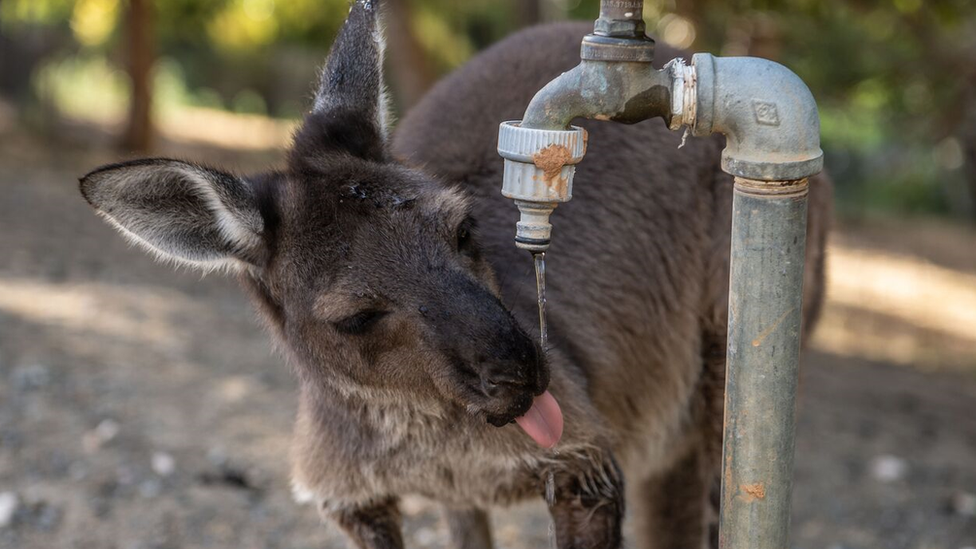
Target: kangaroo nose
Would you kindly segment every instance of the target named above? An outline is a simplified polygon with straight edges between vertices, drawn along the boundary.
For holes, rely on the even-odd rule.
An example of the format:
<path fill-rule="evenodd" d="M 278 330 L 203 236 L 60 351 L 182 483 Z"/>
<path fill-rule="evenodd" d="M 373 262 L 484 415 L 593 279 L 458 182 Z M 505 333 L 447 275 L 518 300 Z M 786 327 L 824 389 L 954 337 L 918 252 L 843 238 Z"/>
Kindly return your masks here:
<path fill-rule="evenodd" d="M 497 370 L 489 372 L 482 378 L 483 387 L 488 395 L 494 397 L 506 391 L 513 391 L 524 390 L 530 383 L 530 379 L 513 370 Z"/>

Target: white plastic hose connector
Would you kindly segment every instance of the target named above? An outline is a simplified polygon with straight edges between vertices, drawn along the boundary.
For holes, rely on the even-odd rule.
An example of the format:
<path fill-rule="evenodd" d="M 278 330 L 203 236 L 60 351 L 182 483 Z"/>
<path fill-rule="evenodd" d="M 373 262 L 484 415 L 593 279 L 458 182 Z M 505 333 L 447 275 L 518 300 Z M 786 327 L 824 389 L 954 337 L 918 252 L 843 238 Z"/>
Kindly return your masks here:
<path fill-rule="evenodd" d="M 569 201 L 572 197 L 572 185 L 576 164 L 581 161 L 585 153 L 587 136 L 585 129 L 573 126 L 571 130 L 540 130 L 520 127 L 519 121 L 502 122 L 499 130 L 498 151 L 505 161 L 502 194 L 507 197 L 514 199 L 521 212 L 521 219 L 517 225 L 516 244 L 521 248 L 536 251 L 543 251 L 548 248 L 551 232 L 549 216 L 558 203 Z"/>

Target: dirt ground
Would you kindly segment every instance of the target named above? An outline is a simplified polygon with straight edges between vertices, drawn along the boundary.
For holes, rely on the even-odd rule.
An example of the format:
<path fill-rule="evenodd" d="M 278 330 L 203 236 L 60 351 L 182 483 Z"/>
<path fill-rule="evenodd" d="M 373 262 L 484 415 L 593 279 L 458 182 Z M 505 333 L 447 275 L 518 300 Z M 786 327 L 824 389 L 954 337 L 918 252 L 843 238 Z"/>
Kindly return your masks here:
<path fill-rule="evenodd" d="M 296 390 L 289 371 L 275 355 L 233 280 L 181 271 L 155 264 L 144 254 L 130 247 L 88 209 L 76 190 L 78 176 L 97 164 L 118 159 L 100 137 L 51 144 L 0 124 L 0 548 L 308 548 L 345 547 L 339 532 L 320 522 L 314 510 L 292 504 L 287 481 L 287 448 Z M 976 234 L 971 229 L 901 220 L 865 222 L 841 227 L 834 242 L 839 265 L 831 270 L 837 297 L 828 306 L 823 329 L 805 363 L 799 415 L 793 533 L 796 549 L 886 548 L 957 549 L 976 547 L 976 322 L 966 325 L 976 302 Z M 547 518 L 542 503 L 493 513 L 494 531 L 501 548 L 547 547 Z M 274 158 L 273 153 L 225 150 L 196 143 L 167 143 L 162 152 L 241 169 L 262 167 Z M 445 534 L 432 505 L 418 499 L 404 503 L 409 547 L 442 547 Z"/>

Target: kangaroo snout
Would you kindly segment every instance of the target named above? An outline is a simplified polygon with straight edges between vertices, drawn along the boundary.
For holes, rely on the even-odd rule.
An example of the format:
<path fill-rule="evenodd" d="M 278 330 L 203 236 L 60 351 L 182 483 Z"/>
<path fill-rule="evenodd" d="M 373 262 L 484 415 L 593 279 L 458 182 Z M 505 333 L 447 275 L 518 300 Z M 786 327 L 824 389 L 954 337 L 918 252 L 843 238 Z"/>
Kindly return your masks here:
<path fill-rule="evenodd" d="M 482 376 L 482 386 L 489 397 L 497 397 L 503 394 L 507 391 L 519 391 L 532 390 L 532 386 L 536 384 L 537 377 L 514 375 L 505 369 L 499 368 L 490 368 L 488 372 Z"/>
<path fill-rule="evenodd" d="M 538 346 L 530 337 L 518 330 L 512 330 L 506 336 L 505 349 L 496 357 L 483 362 L 480 371 L 483 383 L 491 396 L 506 391 L 530 392 L 534 396 L 544 391 L 549 384 L 549 369 Z"/>
<path fill-rule="evenodd" d="M 506 339 L 513 338 L 499 345 L 503 350 L 491 359 L 481 362 L 476 368 L 479 377 L 477 390 L 485 399 L 482 408 L 489 423 L 496 426 L 501 426 L 512 422 L 517 417 L 525 414 L 531 406 L 533 398 L 545 391 L 549 383 L 549 367 L 536 343 L 520 330 L 513 330 Z"/>
<path fill-rule="evenodd" d="M 451 345 L 453 376 L 457 385 L 447 390 L 457 395 L 468 410 L 474 413 L 483 414 L 489 423 L 498 426 L 506 425 L 528 410 L 534 397 L 544 392 L 548 386 L 550 377 L 549 368 L 536 342 L 520 328 L 513 317 L 492 297 L 494 313 L 489 315 L 465 315 L 452 325 L 456 330 L 441 330 L 442 345 Z"/>
<path fill-rule="evenodd" d="M 530 407 L 532 398 L 544 392 L 550 383 L 549 367 L 538 344 L 521 326 L 504 304 L 482 284 L 463 273 L 452 272 L 443 274 L 435 296 L 430 297 L 426 319 L 441 349 L 449 350 L 454 370 L 452 377 L 464 388 L 450 391 L 463 396 L 462 401 L 470 411 L 484 413 L 492 424 L 499 425 L 507 424 Z"/>

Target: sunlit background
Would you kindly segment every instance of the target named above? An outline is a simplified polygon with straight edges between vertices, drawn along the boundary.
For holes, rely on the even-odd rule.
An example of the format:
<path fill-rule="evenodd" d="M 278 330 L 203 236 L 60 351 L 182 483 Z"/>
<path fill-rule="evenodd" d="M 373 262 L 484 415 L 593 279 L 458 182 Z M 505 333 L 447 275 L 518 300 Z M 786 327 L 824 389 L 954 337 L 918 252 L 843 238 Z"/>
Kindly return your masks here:
<path fill-rule="evenodd" d="M 77 176 L 99 164 L 147 154 L 183 157 L 244 171 L 276 164 L 310 98 L 312 81 L 348 9 L 347 0 L 0 0 L 0 548 L 101 547 L 341 547 L 341 536 L 289 502 L 285 454 L 294 405 L 293 384 L 231 281 L 169 270 L 131 249 L 90 213 L 76 191 Z M 784 63 L 805 79 L 819 103 L 827 168 L 836 182 L 836 229 L 829 246 L 828 302 L 804 372 L 794 523 L 796 548 L 880 548 L 969 549 L 976 547 L 976 211 L 976 5 L 970 0 L 790 0 L 784 1 L 646 0 L 644 13 L 649 32 L 662 42 L 693 51 L 766 57 Z M 512 32 L 544 21 L 597 18 L 598 0 L 387 0 L 388 80 L 397 113 L 406 112 L 437 79 Z M 540 547 L 547 543 L 544 510 L 532 507 L 496 515 L 495 532 L 502 547 Z M 428 503 L 406 501 L 408 541 L 415 547 L 441 547 L 445 533 Z"/>
<path fill-rule="evenodd" d="M 826 1 L 648 1 L 644 10 L 648 25 L 657 38 L 674 46 L 725 55 L 755 55 L 782 61 L 804 77 L 819 101 L 828 163 L 839 184 L 841 206 L 844 213 L 933 213 L 973 219 L 973 184 L 967 185 L 966 163 L 976 152 L 976 95 L 974 88 L 976 33 L 972 3 L 966 0 Z M 258 115 L 286 121 L 301 115 L 309 91 L 308 76 L 320 62 L 347 10 L 346 0 L 146 0 L 149 22 L 153 114 L 163 133 L 180 131 L 181 121 L 203 109 Z M 0 5 L 3 60 L 0 90 L 17 101 L 23 121 L 51 132 L 59 116 L 116 127 L 125 123 L 132 86 L 127 61 L 135 41 L 125 33 L 128 3 L 123 0 L 3 0 Z M 389 2 L 397 18 L 391 24 L 391 83 L 401 109 L 409 107 L 438 76 L 462 64 L 476 52 L 518 28 L 543 20 L 596 18 L 597 0 L 397 0 Z M 261 137 L 275 144 L 281 136 L 272 133 Z"/>

